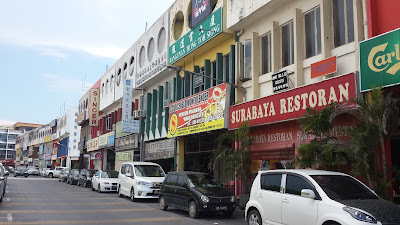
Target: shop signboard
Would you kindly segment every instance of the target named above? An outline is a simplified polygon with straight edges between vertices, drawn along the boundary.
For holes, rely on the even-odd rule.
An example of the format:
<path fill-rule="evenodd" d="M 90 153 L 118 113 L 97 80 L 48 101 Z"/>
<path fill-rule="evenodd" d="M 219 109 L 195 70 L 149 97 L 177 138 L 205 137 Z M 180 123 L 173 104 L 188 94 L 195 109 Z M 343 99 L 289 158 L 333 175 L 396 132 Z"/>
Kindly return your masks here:
<path fill-rule="evenodd" d="M 77 123 L 80 124 L 85 120 L 85 116 L 86 114 L 84 110 L 83 112 L 79 113 L 77 117 Z"/>
<path fill-rule="evenodd" d="M 127 79 L 125 81 L 124 79 L 123 92 L 122 109 L 121 132 L 130 133 L 139 133 L 139 126 L 140 122 L 137 120 L 133 120 L 132 117 L 132 94 L 133 80 Z"/>
<path fill-rule="evenodd" d="M 334 56 L 327 59 L 311 64 L 311 78 L 314 78 L 334 73 L 337 71 L 337 58 L 338 57 Z"/>
<path fill-rule="evenodd" d="M 229 95 L 230 86 L 224 83 L 178 101 L 170 104 L 169 109 L 169 123 L 168 138 L 198 133 L 228 127 L 225 123 L 227 116 L 227 110 L 229 106 Z"/>
<path fill-rule="evenodd" d="M 47 136 L 45 136 L 44 139 L 45 144 L 46 142 L 50 142 L 51 140 L 51 135 Z"/>
<path fill-rule="evenodd" d="M 145 144 L 145 160 L 154 160 L 172 158 L 174 157 L 175 141 L 174 139 L 165 139 L 167 140 L 162 140 L 153 142 L 149 142 Z"/>
<path fill-rule="evenodd" d="M 222 32 L 223 27 L 222 26 L 222 8 L 219 8 L 191 30 L 169 47 L 169 64 L 173 64 L 191 52 L 207 42 Z"/>
<path fill-rule="evenodd" d="M 99 139 L 98 144 L 99 148 L 109 147 L 113 147 L 115 142 L 115 132 L 113 131 L 111 132 L 110 132 L 100 136 Z"/>
<path fill-rule="evenodd" d="M 324 80 L 320 82 L 293 89 L 280 93 L 258 99 L 233 106 L 230 107 L 229 114 L 229 129 L 236 129 L 247 121 L 249 126 L 259 125 L 282 121 L 290 120 L 302 117 L 305 114 L 308 107 L 319 110 L 325 107 L 329 104 L 336 102 L 340 103 L 342 108 L 348 108 L 355 107 L 355 103 L 348 102 L 356 97 L 356 85 L 354 72 L 350 74 L 336 77 Z"/>
<path fill-rule="evenodd" d="M 98 142 L 99 138 L 97 137 L 92 139 L 91 139 L 87 141 L 87 152 L 94 151 L 99 149 L 99 146 Z"/>
<path fill-rule="evenodd" d="M 51 160 L 51 154 L 44 154 L 44 158 L 43 156 L 44 160 Z"/>
<path fill-rule="evenodd" d="M 121 121 L 116 123 L 116 128 L 115 130 L 116 134 L 116 138 L 118 138 L 124 136 L 130 135 L 132 133 L 126 133 L 122 132 L 122 123 Z"/>
<path fill-rule="evenodd" d="M 192 0 L 192 11 L 191 28 L 192 28 L 202 21 L 204 19 L 209 15 L 211 11 L 211 6 L 210 8 L 211 2 L 210 0 Z"/>
<path fill-rule="evenodd" d="M 286 71 L 279 72 L 272 75 L 272 84 L 274 93 L 277 92 L 288 89 L 289 87 L 287 71 L 285 70 Z"/>
<path fill-rule="evenodd" d="M 369 90 L 373 87 L 377 87 L 381 85 L 385 87 L 395 85 L 400 83 L 400 28 L 395 30 L 375 37 L 362 42 L 360 42 L 360 70 L 361 82 L 360 80 L 361 91 L 365 91 Z"/>
<path fill-rule="evenodd" d="M 70 157 L 70 160 L 73 161 L 78 161 L 79 159 L 80 158 L 76 156 L 74 157 Z"/>
<path fill-rule="evenodd" d="M 97 160 L 102 158 L 102 156 L 100 152 L 94 152 L 96 153 L 91 153 L 91 159 L 97 159 Z"/>
<path fill-rule="evenodd" d="M 58 140 L 57 139 L 53 141 L 53 146 L 52 144 L 53 150 L 53 155 L 57 155 L 58 149 Z"/>
<path fill-rule="evenodd" d="M 43 153 L 44 145 L 40 145 L 39 148 L 39 155 L 43 155 Z"/>
<path fill-rule="evenodd" d="M 98 126 L 99 114 L 99 89 L 93 88 L 91 89 L 90 90 L 90 96 L 91 102 L 90 100 L 89 117 L 89 126 L 92 127 L 96 127 Z"/>
<path fill-rule="evenodd" d="M 121 137 L 116 139 L 115 147 L 116 151 L 128 150 L 129 149 L 138 148 L 138 134 L 134 134 L 132 135 Z"/>
<path fill-rule="evenodd" d="M 117 152 L 116 155 L 116 159 L 119 161 L 130 161 L 132 160 L 131 153 L 132 152 Z"/>

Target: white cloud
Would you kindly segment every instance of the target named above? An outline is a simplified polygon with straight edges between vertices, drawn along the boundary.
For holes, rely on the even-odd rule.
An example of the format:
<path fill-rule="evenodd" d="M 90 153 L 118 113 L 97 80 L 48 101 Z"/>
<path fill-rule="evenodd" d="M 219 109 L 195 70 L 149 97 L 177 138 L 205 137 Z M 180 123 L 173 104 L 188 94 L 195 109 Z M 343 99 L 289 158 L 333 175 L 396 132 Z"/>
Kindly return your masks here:
<path fill-rule="evenodd" d="M 0 120 L 0 126 L 7 126 L 14 125 L 16 122 L 15 121 L 5 120 Z"/>
<path fill-rule="evenodd" d="M 82 90 L 82 80 L 79 80 L 66 77 L 63 77 L 59 75 L 53 74 L 44 74 L 43 77 L 48 88 L 50 92 L 59 93 L 80 94 L 81 94 L 85 91 Z"/>
<path fill-rule="evenodd" d="M 66 59 L 68 57 L 67 54 L 63 53 L 60 51 L 55 49 L 51 49 L 47 48 L 48 49 L 44 49 L 44 51 L 40 54 L 46 56 L 50 56 L 60 59 Z"/>

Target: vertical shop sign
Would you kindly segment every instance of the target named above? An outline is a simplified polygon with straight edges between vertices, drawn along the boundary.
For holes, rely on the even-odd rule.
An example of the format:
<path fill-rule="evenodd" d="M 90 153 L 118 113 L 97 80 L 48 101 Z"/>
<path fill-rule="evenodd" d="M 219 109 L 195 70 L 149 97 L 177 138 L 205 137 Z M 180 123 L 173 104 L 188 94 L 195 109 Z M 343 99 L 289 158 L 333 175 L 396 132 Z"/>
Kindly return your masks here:
<path fill-rule="evenodd" d="M 98 112 L 99 106 L 99 89 L 91 89 L 90 92 L 91 98 L 89 116 L 90 120 L 89 121 L 89 126 L 93 127 L 97 127 L 98 126 L 99 110 Z"/>
<path fill-rule="evenodd" d="M 210 4 L 210 0 L 192 0 L 192 13 L 191 28 L 192 28 L 202 21 L 204 19 L 210 14 L 211 10 Z"/>
<path fill-rule="evenodd" d="M 132 114 L 131 116 L 132 110 L 132 89 L 133 81 L 129 79 L 126 79 L 123 86 L 123 95 L 122 116 L 122 125 L 121 132 L 126 133 L 139 133 L 139 121 L 135 120 L 132 119 Z"/>

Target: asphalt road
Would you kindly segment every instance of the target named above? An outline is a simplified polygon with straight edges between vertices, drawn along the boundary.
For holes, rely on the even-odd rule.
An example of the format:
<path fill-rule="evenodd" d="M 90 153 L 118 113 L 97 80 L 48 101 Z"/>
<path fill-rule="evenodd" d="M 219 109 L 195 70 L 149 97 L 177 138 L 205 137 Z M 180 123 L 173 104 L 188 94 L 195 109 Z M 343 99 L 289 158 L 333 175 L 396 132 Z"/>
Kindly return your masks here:
<path fill-rule="evenodd" d="M 2 203 L 0 205 L 0 224 L 114 224 L 138 224 L 171 225 L 190 224 L 201 225 L 205 224 L 212 225 L 222 225 L 227 224 L 232 225 L 247 224 L 244 220 L 244 211 L 237 210 L 231 218 L 226 218 L 221 215 L 203 215 L 197 219 L 193 219 L 189 217 L 187 212 L 169 207 L 167 211 L 160 211 L 157 200 L 139 200 L 136 202 L 131 202 L 129 198 L 121 198 L 115 193 L 100 193 L 94 192 L 89 188 L 85 188 L 60 182 L 55 178 L 31 177 L 19 177 L 15 178 L 11 175 L 8 179 L 7 189 Z"/>

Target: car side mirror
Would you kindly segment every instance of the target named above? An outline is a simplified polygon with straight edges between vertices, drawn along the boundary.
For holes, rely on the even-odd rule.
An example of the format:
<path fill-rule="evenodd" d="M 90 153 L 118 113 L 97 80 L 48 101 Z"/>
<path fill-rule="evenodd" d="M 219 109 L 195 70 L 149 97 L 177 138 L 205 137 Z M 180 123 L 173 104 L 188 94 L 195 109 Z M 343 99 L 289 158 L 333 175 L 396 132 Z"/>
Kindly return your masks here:
<path fill-rule="evenodd" d="M 315 199 L 316 196 L 313 190 L 309 189 L 302 189 L 301 192 L 301 196 L 307 198 L 311 199 Z"/>
<path fill-rule="evenodd" d="M 182 183 L 184 184 L 181 184 L 181 187 L 185 188 L 189 188 L 188 187 L 186 183 Z"/>

